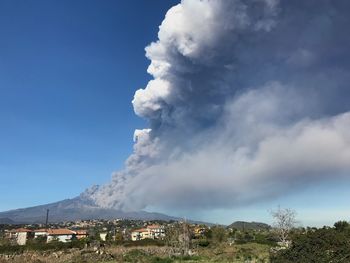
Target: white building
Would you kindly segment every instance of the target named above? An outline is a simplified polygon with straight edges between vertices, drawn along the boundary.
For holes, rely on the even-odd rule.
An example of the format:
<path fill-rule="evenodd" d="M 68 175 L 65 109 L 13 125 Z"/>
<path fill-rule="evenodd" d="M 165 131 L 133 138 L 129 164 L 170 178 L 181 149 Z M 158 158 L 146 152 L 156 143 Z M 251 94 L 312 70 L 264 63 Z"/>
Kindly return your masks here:
<path fill-rule="evenodd" d="M 68 229 L 48 229 L 47 241 L 48 243 L 55 240 L 62 242 L 70 242 L 75 234 L 75 232 Z"/>
<path fill-rule="evenodd" d="M 163 226 L 157 225 L 150 225 L 145 228 L 139 229 L 132 231 L 131 236 L 132 241 L 135 241 L 144 239 L 148 238 L 153 239 L 160 239 L 164 237 L 165 235 L 165 230 Z"/>
<path fill-rule="evenodd" d="M 164 226 L 156 225 L 149 225 L 151 226 L 147 226 L 147 229 L 151 230 L 150 231 L 150 235 L 152 239 L 160 239 L 164 237 L 165 237 L 165 230 Z"/>
<path fill-rule="evenodd" d="M 107 234 L 108 233 L 104 232 L 99 234 L 100 238 L 102 241 L 106 241 L 107 235 Z"/>
<path fill-rule="evenodd" d="M 54 241 L 58 241 L 66 243 L 66 242 L 70 242 L 72 239 L 76 234 L 77 233 L 68 229 L 39 229 L 33 231 L 34 233 L 34 238 L 37 238 L 41 236 L 46 236 L 47 243 Z"/>
<path fill-rule="evenodd" d="M 150 238 L 150 230 L 146 228 L 141 228 L 143 229 L 137 229 L 133 231 L 132 230 L 131 237 L 132 241 L 142 240 L 148 238 Z"/>
<path fill-rule="evenodd" d="M 48 235 L 47 230 L 48 229 L 38 229 L 33 231 L 34 233 L 34 238 L 37 238 L 42 236 L 46 236 Z"/>
<path fill-rule="evenodd" d="M 9 238 L 15 240 L 18 245 L 26 245 L 27 240 L 32 237 L 32 231 L 28 229 L 24 228 L 18 228 L 20 229 L 16 229 L 9 231 Z"/>

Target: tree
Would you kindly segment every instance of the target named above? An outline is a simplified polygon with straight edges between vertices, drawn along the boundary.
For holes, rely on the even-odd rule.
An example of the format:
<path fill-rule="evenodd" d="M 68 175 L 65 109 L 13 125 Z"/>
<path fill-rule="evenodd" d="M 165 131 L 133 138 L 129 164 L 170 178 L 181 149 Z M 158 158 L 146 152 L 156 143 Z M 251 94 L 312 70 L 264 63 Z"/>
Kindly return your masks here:
<path fill-rule="evenodd" d="M 337 231 L 343 231 L 349 228 L 349 223 L 345 221 L 339 221 L 335 223 L 334 226 Z"/>
<path fill-rule="evenodd" d="M 282 245 L 288 246 L 288 242 L 289 234 L 292 228 L 295 226 L 296 222 L 296 211 L 293 210 L 288 208 L 285 209 L 278 207 L 278 209 L 270 212 L 274 220 L 274 227 L 278 236 L 279 240 L 280 241 Z"/>
<path fill-rule="evenodd" d="M 213 242 L 214 241 L 218 243 L 222 243 L 220 242 L 226 241 L 227 235 L 225 228 L 224 228 L 220 226 L 215 226 L 211 228 Z"/>
<path fill-rule="evenodd" d="M 178 247 L 179 245 L 179 236 L 181 232 L 181 225 L 178 223 L 172 223 L 172 224 L 167 226 L 165 230 L 166 234 L 164 238 L 164 241 L 167 246 L 174 247 Z"/>
<path fill-rule="evenodd" d="M 169 250 L 169 256 L 174 253 L 180 253 L 183 255 L 188 255 L 191 237 L 190 238 L 190 233 L 188 224 L 185 222 L 179 223 L 181 222 L 176 222 L 169 225 L 168 226 L 165 230 L 166 234 L 164 238 L 164 241 L 166 245 L 172 247 L 172 250 Z"/>
<path fill-rule="evenodd" d="M 186 256 L 189 255 L 190 249 L 189 251 L 190 247 L 191 235 L 189 230 L 189 226 L 186 221 L 182 223 L 182 232 L 179 236 L 178 239 L 180 243 L 180 247 L 182 255 Z"/>

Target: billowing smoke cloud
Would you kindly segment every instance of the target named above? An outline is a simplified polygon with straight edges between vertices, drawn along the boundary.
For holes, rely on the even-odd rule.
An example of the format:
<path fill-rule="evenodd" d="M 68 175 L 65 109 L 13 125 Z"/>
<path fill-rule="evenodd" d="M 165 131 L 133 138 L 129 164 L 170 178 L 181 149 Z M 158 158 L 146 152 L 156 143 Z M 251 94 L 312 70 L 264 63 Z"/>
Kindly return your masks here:
<path fill-rule="evenodd" d="M 109 184 L 89 190 L 92 201 L 101 206 L 123 209 L 137 209 L 154 206 L 190 207 L 194 208 L 227 207 L 279 196 L 316 182 L 348 176 L 350 172 L 350 106 L 348 100 L 350 93 L 350 52 L 350 36 L 346 31 L 350 21 L 350 2 L 346 0 L 279 1 L 275 0 L 185 0 L 168 11 L 159 29 L 158 40 L 146 47 L 146 55 L 151 62 L 148 71 L 154 78 L 145 88 L 137 91 L 132 102 L 136 114 L 148 120 L 149 128 L 134 131 L 134 152 L 128 159 L 124 170 L 116 173 Z"/>

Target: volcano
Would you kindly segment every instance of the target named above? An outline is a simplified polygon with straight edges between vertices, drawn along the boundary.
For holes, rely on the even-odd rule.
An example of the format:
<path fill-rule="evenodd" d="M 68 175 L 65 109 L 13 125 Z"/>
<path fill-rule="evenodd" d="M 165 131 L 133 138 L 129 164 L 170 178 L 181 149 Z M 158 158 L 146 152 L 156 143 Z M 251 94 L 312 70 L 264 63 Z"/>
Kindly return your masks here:
<path fill-rule="evenodd" d="M 179 218 L 174 217 L 159 213 L 148 212 L 143 210 L 139 211 L 126 212 L 121 210 L 110 208 L 104 208 L 96 205 L 90 197 L 91 189 L 88 189 L 77 197 L 56 202 L 32 207 L 18 209 L 2 212 L 0 212 L 0 223 L 3 218 L 4 222 L 19 223 L 45 223 L 47 209 L 50 209 L 49 218 L 49 222 L 54 223 L 66 221 L 70 221 L 94 219 L 113 219 L 117 218 L 143 220 L 163 220 L 167 221 L 172 220 L 179 220 Z"/>

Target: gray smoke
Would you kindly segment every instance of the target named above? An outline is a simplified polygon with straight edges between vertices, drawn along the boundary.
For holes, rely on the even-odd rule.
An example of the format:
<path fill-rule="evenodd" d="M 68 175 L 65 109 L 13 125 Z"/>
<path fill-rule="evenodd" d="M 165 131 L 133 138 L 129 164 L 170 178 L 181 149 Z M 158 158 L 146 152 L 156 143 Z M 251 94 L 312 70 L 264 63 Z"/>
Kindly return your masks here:
<path fill-rule="evenodd" d="M 134 131 L 134 152 L 126 162 L 125 169 L 114 174 L 111 183 L 89 191 L 90 198 L 100 206 L 131 210 L 154 206 L 190 207 L 195 208 L 228 207 L 279 196 L 317 182 L 348 176 L 350 171 L 350 115 L 349 111 L 350 79 L 350 35 L 346 30 L 350 23 L 350 2 L 346 0 L 310 0 L 306 1 L 250 0 L 185 0 L 168 11 L 159 29 L 158 40 L 146 47 L 146 56 L 151 62 L 147 71 L 154 77 L 145 88 L 137 91 L 132 102 L 137 115 L 149 121 L 149 128 Z"/>

